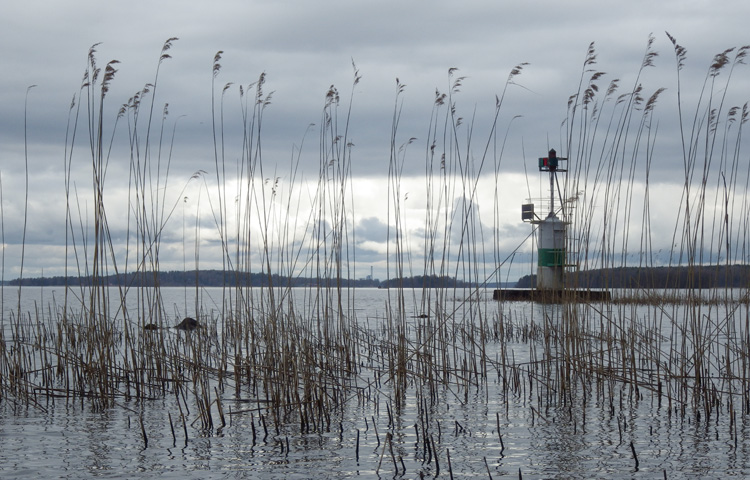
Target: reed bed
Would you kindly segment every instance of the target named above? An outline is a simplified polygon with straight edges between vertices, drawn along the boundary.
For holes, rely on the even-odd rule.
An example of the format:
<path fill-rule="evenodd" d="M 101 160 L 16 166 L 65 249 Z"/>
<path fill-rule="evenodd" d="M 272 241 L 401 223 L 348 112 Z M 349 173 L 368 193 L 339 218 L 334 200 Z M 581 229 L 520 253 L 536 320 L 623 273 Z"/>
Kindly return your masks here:
<path fill-rule="evenodd" d="M 460 404 L 487 394 L 489 384 L 500 384 L 505 399 L 523 398 L 539 422 L 550 410 L 597 403 L 615 416 L 630 404 L 652 401 L 676 418 L 729 419 L 727 436 L 737 444 L 737 424 L 750 414 L 750 315 L 747 291 L 715 291 L 707 298 L 698 285 L 680 294 L 635 289 L 604 303 L 565 302 L 529 307 L 493 302 L 482 285 L 501 276 L 506 264 L 499 247 L 484 250 L 489 235 L 497 246 L 500 220 L 497 189 L 491 237 L 478 213 L 478 184 L 489 175 L 500 190 L 503 134 L 498 131 L 506 90 L 523 73 L 524 63 L 513 68 L 498 99 L 488 138 L 478 143 L 463 129 L 457 101 L 463 78 L 450 70 L 448 91 L 436 93 L 424 154 L 426 190 L 422 265 L 414 264 L 404 210 L 403 169 L 413 139 L 402 140 L 399 123 L 405 86 L 397 81 L 388 167 L 388 277 L 415 275 L 460 276 L 476 288 L 390 288 L 380 316 L 357 313 L 357 292 L 343 281 L 354 276 L 353 160 L 357 153 L 349 137 L 354 94 L 344 102 L 335 86 L 326 92 L 319 127 L 319 167 L 308 213 L 300 205 L 300 152 L 282 175 L 264 156 L 261 142 L 264 111 L 272 105 L 264 74 L 249 86 L 215 85 L 221 75 L 221 51 L 214 57 L 212 107 L 215 172 L 198 171 L 181 186 L 172 186 L 168 107 L 156 106 L 160 72 L 176 39 L 164 43 L 153 80 L 127 101 L 114 120 L 105 118 L 107 94 L 116 75 L 115 60 L 100 70 L 93 46 L 80 93 L 72 104 L 64 166 L 70 274 L 92 277 L 91 285 L 67 285 L 63 299 L 27 312 L 18 310 L 3 318 L 0 333 L 0 402 L 44 410 L 52 403 L 76 402 L 96 410 L 122 407 L 148 409 L 153 399 L 174 398 L 170 421 L 171 433 L 192 428 L 210 436 L 228 427 L 237 416 L 251 416 L 252 441 L 284 431 L 299 434 L 337 430 L 341 412 L 353 404 L 388 417 L 387 433 L 375 434 L 382 449 L 379 467 L 406 473 L 394 429 L 407 398 L 418 404 L 418 453 L 425 473 L 453 468 L 431 408 L 447 396 Z M 570 98 L 562 146 L 574 166 L 562 188 L 578 204 L 561 204 L 563 218 L 572 222 L 569 248 L 581 269 L 623 266 L 635 244 L 643 266 L 653 266 L 649 183 L 657 126 L 653 123 L 661 88 L 647 99 L 639 81 L 656 58 L 650 39 L 633 89 L 616 97 L 618 80 L 601 89 L 593 43 L 585 57 L 579 91 Z M 709 69 L 692 125 L 681 120 L 689 115 L 680 108 L 685 180 L 674 229 L 673 265 L 745 263 L 748 169 L 739 150 L 748 108 L 716 105 L 717 93 L 730 86 L 731 70 L 743 63 L 748 47 L 719 54 Z M 195 283 L 195 302 L 176 314 L 195 317 L 202 326 L 188 333 L 171 329 L 176 316 L 163 301 L 158 276 L 164 229 L 177 217 L 186 188 L 197 183 L 208 204 L 221 247 L 225 281 L 216 309 L 200 303 L 200 284 Z M 114 180 L 106 177 L 115 134 L 126 136 L 130 150 L 127 255 L 118 255 L 109 226 L 107 189 Z M 225 144 L 224 103 L 238 89 L 244 135 L 241 146 Z M 91 162 L 93 212 L 85 213 L 70 177 L 74 162 Z M 301 289 L 275 281 L 274 274 L 318 278 L 318 283 Z M 108 286 L 107 274 L 136 272 L 139 283 Z M 267 285 L 251 287 L 246 279 L 253 270 L 267 275 Z M 672 37 L 680 75 L 686 51 Z M 194 228 L 196 271 L 200 264 L 200 225 Z M 632 226 L 642 233 L 638 242 L 626 237 Z M 173 187 L 180 191 L 173 204 L 164 193 Z M 79 154 L 79 136 L 86 137 L 87 154 Z M 492 257 L 498 269 L 488 269 L 482 258 Z M 355 66 L 352 88 L 362 79 Z"/>

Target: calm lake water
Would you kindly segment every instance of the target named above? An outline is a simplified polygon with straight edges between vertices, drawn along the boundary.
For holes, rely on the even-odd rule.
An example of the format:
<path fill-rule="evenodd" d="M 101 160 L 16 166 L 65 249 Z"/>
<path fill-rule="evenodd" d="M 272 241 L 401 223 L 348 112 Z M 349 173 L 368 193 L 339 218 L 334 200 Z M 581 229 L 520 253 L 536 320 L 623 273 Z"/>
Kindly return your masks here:
<path fill-rule="evenodd" d="M 484 385 L 461 390 L 450 384 L 436 387 L 434 403 L 426 404 L 413 386 L 406 391 L 404 406 L 397 412 L 387 401 L 364 401 L 353 395 L 330 420 L 330 432 L 304 433 L 297 424 L 268 425 L 258 405 L 227 391 L 220 394 L 226 410 L 232 410 L 223 429 L 204 430 L 198 425 L 195 413 L 188 413 L 186 425 L 178 423 L 179 404 L 172 396 L 143 402 L 118 400 L 115 407 L 96 412 L 86 399 L 38 398 L 40 407 L 24 406 L 7 397 L 0 399 L 0 478 L 8 478 L 254 478 L 498 478 L 688 478 L 747 478 L 750 474 L 750 416 L 736 413 L 734 426 L 725 412 L 710 418 L 680 414 L 644 387 L 636 393 L 622 384 L 588 385 L 584 382 L 566 401 L 540 402 L 539 383 L 516 379 L 523 386 L 510 396 L 498 370 L 489 372 Z M 555 307 L 520 303 L 502 305 L 491 302 L 491 291 L 486 291 L 474 311 L 482 315 L 504 315 L 518 319 L 518 326 L 530 319 L 555 322 Z M 352 308 L 360 323 L 375 328 L 387 310 L 389 290 L 361 289 L 355 292 Z M 534 361 L 539 352 L 519 334 L 517 340 L 487 341 L 488 358 L 495 358 L 504 347 L 519 366 Z M 21 311 L 29 312 L 61 302 L 62 288 L 23 288 Z M 178 319 L 194 305 L 194 290 L 162 287 L 165 309 Z M 6 330 L 18 305 L 18 291 L 5 287 L 3 325 Z M 201 303 L 220 311 L 222 289 L 203 289 Z M 406 296 L 406 312 L 421 313 L 419 294 Z M 629 316 L 651 315 L 649 307 L 622 307 Z M 608 402 L 591 390 L 596 388 L 611 388 Z M 429 417 L 431 440 L 426 443 L 422 423 Z M 458 310 L 467 306 L 460 294 L 451 300 Z M 383 400 L 391 395 L 388 384 L 380 387 Z M 665 315 L 678 315 L 680 311 L 668 310 Z"/>

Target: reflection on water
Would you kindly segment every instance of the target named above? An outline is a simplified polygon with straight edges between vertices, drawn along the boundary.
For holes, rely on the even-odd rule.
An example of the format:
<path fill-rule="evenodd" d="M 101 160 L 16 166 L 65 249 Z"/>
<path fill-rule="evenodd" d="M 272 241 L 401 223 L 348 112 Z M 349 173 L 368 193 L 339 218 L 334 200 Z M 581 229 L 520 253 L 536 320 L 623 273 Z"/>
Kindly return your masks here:
<path fill-rule="evenodd" d="M 745 477 L 750 469 L 750 419 L 738 405 L 731 416 L 726 405 L 717 405 L 709 416 L 696 414 L 673 397 L 657 396 L 648 384 L 637 387 L 616 375 L 575 379 L 555 370 L 560 366 L 544 360 L 562 353 L 550 337 L 598 327 L 575 325 L 560 306 L 519 303 L 467 302 L 457 293 L 454 309 L 489 318 L 501 316 L 509 320 L 484 342 L 486 365 L 476 364 L 475 369 L 487 368 L 487 382 L 458 389 L 461 378 L 427 392 L 409 382 L 401 408 L 395 408 L 393 385 L 363 368 L 354 381 L 358 383 L 340 410 L 331 412 L 327 428 L 309 434 L 294 418 L 276 425 L 255 391 L 217 391 L 228 420 L 223 428 L 203 429 L 195 411 L 185 412 L 186 424 L 180 423 L 181 411 L 192 405 L 169 396 L 141 401 L 117 399 L 115 406 L 96 412 L 87 400 L 38 395 L 39 407 L 23 406 L 6 397 L 0 401 L 0 478 L 54 478 L 159 476 L 165 478 L 209 478 L 219 476 L 262 478 L 430 478 L 491 478 L 548 478 L 668 478 Z M 677 307 L 616 305 L 607 307 L 595 306 L 600 315 L 623 315 L 633 323 L 654 327 L 671 348 L 681 349 L 681 342 L 669 342 L 673 317 L 687 315 Z M 344 309 L 355 312 L 360 329 L 377 331 L 391 308 L 388 291 L 362 289 Z M 162 288 L 163 303 L 171 321 L 191 313 L 195 291 Z M 61 302 L 62 289 L 24 288 L 21 311 L 33 312 Z M 428 320 L 418 316 L 425 311 L 416 297 L 404 300 L 410 337 L 417 338 Z M 222 290 L 205 289 L 199 302 L 209 311 L 221 312 Z M 3 327 L 6 331 L 18 303 L 17 291 L 5 288 Z M 461 328 L 471 317 L 456 315 L 450 333 L 470 336 Z M 304 311 L 314 318 L 318 307 L 302 294 L 296 301 L 308 302 Z M 702 311 L 729 318 L 719 305 Z M 599 317 L 581 314 L 576 321 L 595 323 Z M 577 381 L 575 388 L 562 388 L 569 377 Z M 625 321 L 601 328 L 629 328 Z M 468 338 L 457 344 L 467 346 L 480 340 Z M 627 350 L 628 345 L 612 345 L 612 351 Z M 127 309 L 137 311 L 137 299 Z M 504 365 L 503 359 L 512 359 L 513 365 Z M 729 388 L 716 381 L 715 388 Z M 167 335 L 185 335 L 171 330 Z"/>

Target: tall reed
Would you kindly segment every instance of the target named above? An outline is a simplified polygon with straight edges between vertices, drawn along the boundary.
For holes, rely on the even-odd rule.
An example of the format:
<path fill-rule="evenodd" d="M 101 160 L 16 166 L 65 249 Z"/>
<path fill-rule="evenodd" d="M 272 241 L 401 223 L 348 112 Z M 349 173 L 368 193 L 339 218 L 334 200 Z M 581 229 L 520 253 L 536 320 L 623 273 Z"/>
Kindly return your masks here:
<path fill-rule="evenodd" d="M 145 410 L 153 399 L 171 399 L 183 423 L 210 435 L 227 427 L 227 404 L 250 405 L 229 415 L 252 414 L 250 425 L 279 433 L 283 427 L 300 434 L 331 431 L 352 403 L 388 418 L 386 438 L 397 473 L 398 425 L 408 400 L 417 405 L 417 455 L 425 469 L 439 469 L 438 453 L 443 451 L 440 423 L 432 414 L 444 398 L 461 403 L 488 397 L 490 382 L 498 382 L 506 399 L 516 396 L 528 403 L 533 423 L 551 409 L 597 403 L 614 415 L 648 397 L 672 414 L 707 419 L 728 413 L 733 429 L 736 412 L 750 413 L 748 291 L 727 289 L 708 299 L 698 279 L 680 296 L 634 287 L 618 293 L 611 302 L 587 303 L 566 295 L 561 303 L 523 306 L 491 301 L 485 287 L 506 276 L 522 244 L 508 254 L 501 248 L 505 150 L 516 116 L 505 119 L 505 99 L 527 64 L 513 66 L 487 120 L 487 138 L 474 139 L 480 119 L 462 116 L 460 91 L 466 79 L 450 68 L 446 92 L 436 91 L 423 145 L 401 125 L 407 86 L 396 79 L 385 179 L 387 190 L 386 268 L 391 282 L 381 317 L 356 312 L 357 292 L 348 283 L 357 273 L 355 195 L 358 154 L 353 140 L 355 89 L 363 78 L 354 64 L 350 96 L 343 96 L 335 85 L 322 93 L 320 124 L 305 129 L 286 166 L 264 154 L 264 117 L 273 104 L 265 73 L 250 83 L 220 82 L 222 51 L 211 62 L 211 131 L 214 172 L 198 171 L 175 183 L 172 161 L 178 131 L 176 119 L 169 139 L 170 107 L 161 103 L 160 76 L 177 38 L 169 38 L 162 47 L 153 80 L 135 93 L 111 119 L 108 94 L 117 72 L 115 59 L 99 69 L 95 45 L 89 52 L 82 86 L 70 107 L 63 164 L 66 205 L 66 276 L 91 280 L 67 284 L 62 304 L 23 313 L 20 302 L 0 328 L 0 399 L 43 409 L 49 401 L 79 402 L 101 410 L 134 400 Z M 578 267 L 567 278 L 584 282 L 586 269 L 604 268 L 606 286 L 613 285 L 615 268 L 633 266 L 643 269 L 660 265 L 661 224 L 655 204 L 664 87 L 647 92 L 643 85 L 658 56 L 650 36 L 631 87 L 620 94 L 621 82 L 596 69 L 597 54 L 593 44 L 586 51 L 576 92 L 569 97 L 560 143 L 571 167 L 563 182 L 558 214 L 570 224 L 569 261 Z M 742 162 L 742 133 L 748 106 L 728 106 L 727 90 L 749 47 L 725 51 L 714 57 L 688 123 L 680 77 L 687 52 L 670 36 L 677 58 L 677 115 L 683 168 L 667 266 L 687 265 L 694 273 L 707 266 L 745 264 L 750 172 Z M 171 307 L 165 305 L 160 278 L 165 235 L 182 209 L 182 246 L 187 246 L 185 209 L 193 207 L 194 303 Z M 199 275 L 207 235 L 218 237 L 223 285 L 217 305 L 205 302 Z M 423 223 L 419 235 L 410 223 L 406 165 L 415 155 L 424 156 Z M 123 183 L 128 193 L 124 254 L 111 230 L 116 201 L 109 187 Z M 128 182 L 106 176 L 114 159 L 128 157 Z M 169 329 L 179 316 L 193 316 L 202 326 L 190 332 Z M 303 169 L 317 127 L 316 170 L 311 176 Z M 438 288 L 409 286 L 406 279 L 419 276 L 444 281 Z M 84 163 L 91 187 L 79 187 L 74 174 Z M 243 128 L 240 139 L 225 135 L 233 120 Z M 132 274 L 130 281 L 110 286 L 111 274 Z M 251 283 L 254 271 L 263 274 L 261 286 Z M 467 287 L 446 281 L 452 277 L 466 280 Z M 314 279 L 299 289 L 297 278 Z M 528 358 L 515 358 L 520 344 Z"/>

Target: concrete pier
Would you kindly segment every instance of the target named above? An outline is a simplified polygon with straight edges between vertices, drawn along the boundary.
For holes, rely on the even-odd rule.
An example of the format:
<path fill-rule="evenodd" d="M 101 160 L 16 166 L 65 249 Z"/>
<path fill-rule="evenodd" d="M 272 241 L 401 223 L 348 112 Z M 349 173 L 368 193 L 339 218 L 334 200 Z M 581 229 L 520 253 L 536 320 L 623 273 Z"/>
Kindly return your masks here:
<path fill-rule="evenodd" d="M 545 303 L 567 303 L 582 302 L 581 303 L 611 301 L 611 293 L 607 290 L 581 290 L 570 288 L 559 290 L 516 289 L 497 289 L 493 291 L 493 299 L 499 301 L 521 301 Z"/>

